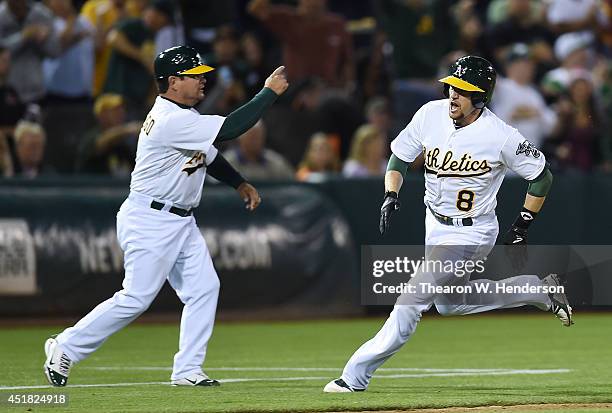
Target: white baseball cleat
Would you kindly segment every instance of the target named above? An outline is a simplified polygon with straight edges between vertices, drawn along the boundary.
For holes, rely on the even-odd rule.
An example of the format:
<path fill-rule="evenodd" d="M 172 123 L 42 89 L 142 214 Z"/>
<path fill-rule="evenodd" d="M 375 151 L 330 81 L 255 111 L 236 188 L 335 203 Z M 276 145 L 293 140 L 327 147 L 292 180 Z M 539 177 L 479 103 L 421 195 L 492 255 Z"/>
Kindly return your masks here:
<path fill-rule="evenodd" d="M 324 388 L 323 391 L 327 393 L 339 393 L 358 392 L 366 390 L 364 389 L 355 389 L 349 386 L 342 378 L 330 381 Z"/>
<path fill-rule="evenodd" d="M 572 309 L 565 293 L 558 292 L 549 294 L 549 296 L 551 303 L 550 311 L 561 321 L 564 326 L 568 327 L 574 324 L 572 316 Z M 542 280 L 543 282 L 549 286 L 554 287 L 564 286 L 560 278 L 557 274 L 550 274 Z"/>
<path fill-rule="evenodd" d="M 66 353 L 64 353 L 58 345 L 57 340 L 52 337 L 47 339 L 44 346 L 44 350 L 47 357 L 43 369 L 46 377 L 49 383 L 54 386 L 62 387 L 66 385 L 71 368 L 73 363 Z"/>
<path fill-rule="evenodd" d="M 202 373 L 195 373 L 188 376 L 180 379 L 172 380 L 171 383 L 174 386 L 220 386 L 220 383 L 216 380 L 209 378 L 206 374 Z"/>

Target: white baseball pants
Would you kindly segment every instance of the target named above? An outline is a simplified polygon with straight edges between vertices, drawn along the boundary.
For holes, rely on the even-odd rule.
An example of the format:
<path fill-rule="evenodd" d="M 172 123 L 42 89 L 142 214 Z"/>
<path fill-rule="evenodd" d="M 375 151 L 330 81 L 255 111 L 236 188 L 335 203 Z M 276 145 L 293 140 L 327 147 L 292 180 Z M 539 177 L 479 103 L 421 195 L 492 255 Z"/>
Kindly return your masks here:
<path fill-rule="evenodd" d="M 509 308 L 527 305 L 533 305 L 546 310 L 550 305 L 550 300 L 547 294 L 478 294 L 474 288 L 472 294 L 465 294 L 459 302 L 455 296 L 451 303 L 443 296 L 421 292 L 416 294 L 406 294 L 399 297 L 388 319 L 376 335 L 360 347 L 347 362 L 341 377 L 348 385 L 356 389 L 366 389 L 375 370 L 400 349 L 409 339 L 415 330 L 423 312 L 427 311 L 433 303 L 441 315 L 460 315 L 471 314 L 504 308 Z M 474 225 L 465 227 L 444 225 L 437 221 L 428 209 L 426 215 L 426 233 L 427 259 L 451 260 L 482 259 L 488 255 L 495 243 L 498 233 L 498 224 L 496 216 L 492 214 L 475 218 Z M 419 273 L 409 282 L 416 284 L 430 282 L 440 286 L 473 284 L 468 275 L 460 278 L 452 274 L 437 274 Z M 523 275 L 499 281 L 479 280 L 478 283 L 490 283 L 490 291 L 495 291 L 495 283 L 504 283 L 508 286 L 543 285 L 538 275 Z"/>
<path fill-rule="evenodd" d="M 117 237 L 124 254 L 125 276 L 122 289 L 96 307 L 75 325 L 67 329 L 57 337 L 58 344 L 74 362 L 81 361 L 101 346 L 107 338 L 130 323 L 147 309 L 159 292 L 167 279 L 184 305 L 180 328 L 179 350 L 175 355 L 171 380 L 178 379 L 200 371 L 205 358 L 208 341 L 212 333 L 220 285 L 210 254 L 193 216 L 183 217 L 167 212 L 168 205 L 161 211 L 150 208 L 151 198 L 132 192 L 117 214 Z"/>

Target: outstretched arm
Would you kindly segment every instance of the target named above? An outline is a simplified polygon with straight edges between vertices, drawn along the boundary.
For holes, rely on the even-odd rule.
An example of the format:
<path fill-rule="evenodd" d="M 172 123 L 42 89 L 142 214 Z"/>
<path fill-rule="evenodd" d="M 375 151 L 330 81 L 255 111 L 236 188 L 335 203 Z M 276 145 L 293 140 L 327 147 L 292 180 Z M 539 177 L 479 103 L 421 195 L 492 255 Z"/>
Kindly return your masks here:
<path fill-rule="evenodd" d="M 287 89 L 288 85 L 284 72 L 284 66 L 280 66 L 266 79 L 264 87 L 254 98 L 228 115 L 223 124 L 214 142 L 219 142 L 237 138 L 252 127 L 261 117 L 267 108 L 272 105 L 279 95 L 281 95 Z"/>
<path fill-rule="evenodd" d="M 385 176 L 385 192 L 392 192 L 399 193 L 400 190 L 403 183 L 403 179 L 406 174 L 408 166 L 408 163 L 403 161 L 395 155 L 393 153 L 387 165 L 387 170 Z"/>

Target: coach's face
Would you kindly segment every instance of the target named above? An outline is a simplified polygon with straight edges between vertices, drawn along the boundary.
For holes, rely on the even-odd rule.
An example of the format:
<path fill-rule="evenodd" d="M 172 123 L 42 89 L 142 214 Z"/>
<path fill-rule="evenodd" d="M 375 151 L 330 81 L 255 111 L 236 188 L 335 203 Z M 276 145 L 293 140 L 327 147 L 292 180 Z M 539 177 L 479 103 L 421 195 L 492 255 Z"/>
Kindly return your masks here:
<path fill-rule="evenodd" d="M 192 106 L 196 104 L 204 98 L 204 89 L 206 81 L 203 74 L 198 75 L 190 75 L 172 76 L 170 79 L 170 87 L 174 88 L 182 103 Z"/>
<path fill-rule="evenodd" d="M 472 103 L 471 98 L 472 92 L 467 91 L 459 89 L 455 89 L 453 86 L 449 86 L 449 114 L 450 118 L 459 123 L 474 112 L 474 107 Z"/>

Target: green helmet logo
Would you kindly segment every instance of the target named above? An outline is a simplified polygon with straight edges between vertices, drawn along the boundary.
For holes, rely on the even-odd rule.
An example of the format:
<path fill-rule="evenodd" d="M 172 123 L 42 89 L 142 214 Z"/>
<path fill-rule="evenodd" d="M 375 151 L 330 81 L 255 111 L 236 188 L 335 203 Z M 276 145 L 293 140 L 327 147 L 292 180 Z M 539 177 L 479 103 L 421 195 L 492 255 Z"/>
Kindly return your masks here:
<path fill-rule="evenodd" d="M 465 56 L 454 62 L 450 69 L 449 75 L 439 81 L 444 83 L 444 95 L 448 97 L 449 93 L 449 86 L 459 89 L 474 92 L 472 95 L 472 102 L 475 108 L 483 108 L 491 99 L 495 85 L 496 79 L 496 73 L 491 63 L 482 57 L 474 56 Z"/>
<path fill-rule="evenodd" d="M 154 62 L 154 70 L 156 79 L 163 79 L 172 76 L 176 76 L 194 74 L 202 74 L 214 70 L 212 67 L 205 65 L 199 53 L 194 49 L 188 46 L 176 46 L 165 50 L 157 56 Z"/>

